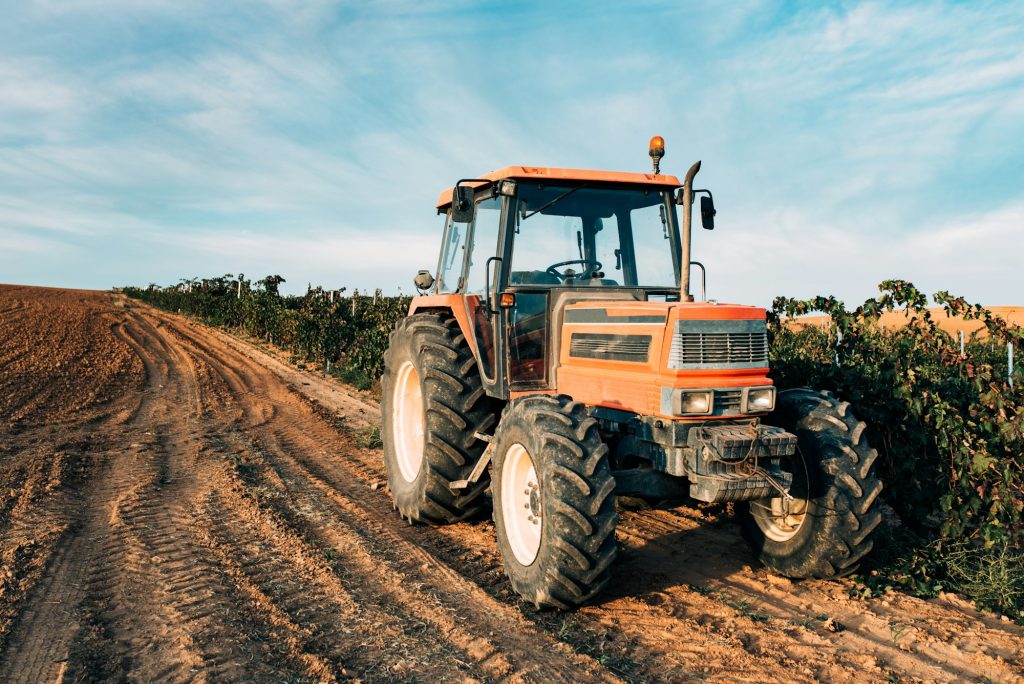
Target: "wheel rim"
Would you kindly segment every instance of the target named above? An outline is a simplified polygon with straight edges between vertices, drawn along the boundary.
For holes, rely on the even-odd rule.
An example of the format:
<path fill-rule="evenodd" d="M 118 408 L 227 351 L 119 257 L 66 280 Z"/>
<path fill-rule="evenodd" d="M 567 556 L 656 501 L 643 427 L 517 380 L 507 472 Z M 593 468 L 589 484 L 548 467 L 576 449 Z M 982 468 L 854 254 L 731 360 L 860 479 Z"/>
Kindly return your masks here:
<path fill-rule="evenodd" d="M 422 391 L 418 373 L 411 362 L 406 362 L 399 369 L 392 402 L 394 407 L 393 432 L 396 456 L 400 472 L 405 481 L 413 482 L 419 474 L 423 462 L 425 423 Z"/>
<path fill-rule="evenodd" d="M 807 517 L 807 503 L 805 499 L 796 498 L 786 501 L 780 497 L 751 501 L 751 513 L 757 525 L 767 538 L 777 542 L 785 542 L 790 540 L 799 532 Z"/>
<path fill-rule="evenodd" d="M 516 442 L 507 451 L 503 461 L 501 473 L 501 503 L 502 515 L 506 536 L 516 560 L 524 566 L 532 565 L 539 553 L 543 523 L 540 484 L 533 460 L 524 446 Z"/>

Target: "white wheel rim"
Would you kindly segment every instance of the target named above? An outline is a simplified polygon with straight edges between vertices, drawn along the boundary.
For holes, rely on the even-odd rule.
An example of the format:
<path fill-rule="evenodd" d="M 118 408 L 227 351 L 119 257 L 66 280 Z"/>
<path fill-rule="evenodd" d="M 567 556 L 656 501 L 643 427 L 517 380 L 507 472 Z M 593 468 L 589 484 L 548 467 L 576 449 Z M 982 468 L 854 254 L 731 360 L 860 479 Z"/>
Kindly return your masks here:
<path fill-rule="evenodd" d="M 425 423 L 423 397 L 418 373 L 411 362 L 406 362 L 399 369 L 395 386 L 392 404 L 394 408 L 393 433 L 396 456 L 400 472 L 405 481 L 413 482 L 419 474 L 423 462 Z"/>
<path fill-rule="evenodd" d="M 501 473 L 501 498 L 502 518 L 508 542 L 517 561 L 524 566 L 532 565 L 539 552 L 543 523 L 540 484 L 533 461 L 523 444 L 516 443 L 509 447 L 503 461 Z"/>
<path fill-rule="evenodd" d="M 807 517 L 807 503 L 805 499 L 795 498 L 787 502 L 779 497 L 768 499 L 764 499 L 751 502 L 751 513 L 758 526 L 768 539 L 778 542 L 786 542 L 793 538 L 799 531 Z"/>

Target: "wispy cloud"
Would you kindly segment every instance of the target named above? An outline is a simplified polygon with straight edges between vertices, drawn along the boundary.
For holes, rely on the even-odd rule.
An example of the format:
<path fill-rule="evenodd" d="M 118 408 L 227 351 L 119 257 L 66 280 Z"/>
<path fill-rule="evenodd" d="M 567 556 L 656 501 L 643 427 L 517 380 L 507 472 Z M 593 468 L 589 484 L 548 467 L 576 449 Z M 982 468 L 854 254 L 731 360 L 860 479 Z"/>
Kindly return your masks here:
<path fill-rule="evenodd" d="M 1019 180 L 1024 174 L 1024 10 L 1012 4 L 883 4 L 864 2 L 789 11 L 772 4 L 732 4 L 723 8 L 669 3 L 493 6 L 439 3 L 232 3 L 38 0 L 9 10 L 0 31 L 0 236 L 0 279 L 96 287 L 237 270 L 279 272 L 300 290 L 308 280 L 392 290 L 435 260 L 439 223 L 431 210 L 438 191 L 457 178 L 513 163 L 643 169 L 646 138 L 658 132 L 670 141 L 666 167 L 682 171 L 693 158 L 704 157 L 702 182 L 715 190 L 721 229 L 698 237 L 698 254 L 709 266 L 713 292 L 724 298 L 764 302 L 775 293 L 838 292 L 852 300 L 868 296 L 881 277 L 914 276 L 988 300 L 1017 301 L 1024 293 L 1011 279 L 1007 243 L 1022 243 Z"/>
<path fill-rule="evenodd" d="M 69 244 L 30 232 L 6 228 L 0 228 L 0 252 L 11 258 L 23 259 L 28 258 L 34 258 L 38 259 L 67 254 L 70 250 Z M 8 282 L 4 273 L 0 273 L 0 282 Z"/>
<path fill-rule="evenodd" d="M 709 296 L 724 301 L 750 301 L 767 306 L 775 295 L 809 297 L 824 293 L 833 294 L 854 305 L 875 294 L 874 286 L 887 278 L 907 278 L 929 293 L 943 289 L 994 305 L 1013 305 L 1024 295 L 1018 273 L 1024 236 L 1024 202 L 1020 202 L 978 215 L 965 214 L 948 218 L 925 232 L 891 234 L 881 241 L 866 236 L 863 230 L 818 223 L 799 211 L 790 210 L 767 214 L 762 220 L 749 222 L 753 227 L 721 235 L 698 235 L 709 267 Z M 760 272 L 761 283 L 756 289 L 750 286 L 750 272 Z"/>

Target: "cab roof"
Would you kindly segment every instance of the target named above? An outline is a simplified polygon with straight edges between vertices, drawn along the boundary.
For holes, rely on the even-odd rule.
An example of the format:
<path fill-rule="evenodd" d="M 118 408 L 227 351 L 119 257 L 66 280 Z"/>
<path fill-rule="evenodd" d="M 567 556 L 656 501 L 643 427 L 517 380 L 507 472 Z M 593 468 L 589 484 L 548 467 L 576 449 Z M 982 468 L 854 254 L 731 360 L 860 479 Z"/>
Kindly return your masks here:
<path fill-rule="evenodd" d="M 673 175 L 592 170 L 518 166 L 509 166 L 478 176 L 482 180 L 527 179 L 544 179 L 548 180 L 638 184 L 660 186 L 667 188 L 677 188 L 683 186 L 679 179 Z M 453 188 L 450 187 L 441 192 L 436 206 L 439 211 L 451 205 Z M 481 186 L 482 182 L 468 185 Z"/>

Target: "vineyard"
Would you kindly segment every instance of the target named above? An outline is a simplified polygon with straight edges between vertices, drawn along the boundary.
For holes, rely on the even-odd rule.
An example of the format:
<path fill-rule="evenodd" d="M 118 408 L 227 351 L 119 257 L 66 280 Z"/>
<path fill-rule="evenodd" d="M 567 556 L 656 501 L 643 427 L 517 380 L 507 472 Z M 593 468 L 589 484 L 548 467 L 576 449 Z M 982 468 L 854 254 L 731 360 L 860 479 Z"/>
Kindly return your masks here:
<path fill-rule="evenodd" d="M 344 288 L 337 290 L 310 287 L 304 296 L 280 295 L 278 286 L 285 280 L 275 274 L 253 283 L 242 276 L 226 275 L 218 278 L 186 280 L 172 287 L 123 288 L 125 294 L 165 310 L 197 317 L 206 323 L 245 333 L 291 352 L 297 360 L 315 363 L 361 389 L 369 388 L 383 371 L 383 355 L 388 343 L 388 335 L 408 309 L 410 297 L 382 297 L 379 291 L 370 296 L 360 295 L 357 290 L 347 297 Z"/>
<path fill-rule="evenodd" d="M 928 310 L 928 298 L 907 282 L 889 280 L 880 286 L 881 295 L 850 311 L 837 299 L 822 297 L 804 301 L 778 298 L 769 314 L 772 374 L 779 387 L 808 386 L 832 391 L 855 407 L 868 424 L 870 442 L 879 448 L 878 471 L 886 485 L 884 497 L 891 510 L 880 545 L 854 587 L 862 596 L 880 594 L 897 587 L 921 597 L 956 590 L 981 606 L 1024 620 L 1024 374 L 1024 332 L 983 308 L 941 291 L 932 297 L 947 315 L 982 322 L 982 329 L 963 340 L 945 330 Z M 389 332 L 405 314 L 410 298 L 359 295 L 310 287 L 302 297 L 279 294 L 280 276 L 271 276 L 255 282 L 229 275 L 217 278 L 185 281 L 171 287 L 123 288 L 125 294 L 165 310 L 194 316 L 205 323 L 244 333 L 289 351 L 296 360 L 312 363 L 358 387 L 369 388 L 380 375 Z M 881 314 L 906 310 L 909 324 L 893 330 L 878 325 Z M 828 326 L 793 326 L 793 318 L 816 312 L 828 316 Z"/>

